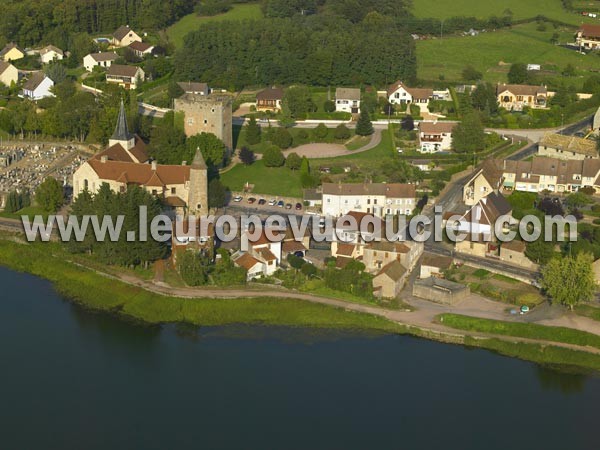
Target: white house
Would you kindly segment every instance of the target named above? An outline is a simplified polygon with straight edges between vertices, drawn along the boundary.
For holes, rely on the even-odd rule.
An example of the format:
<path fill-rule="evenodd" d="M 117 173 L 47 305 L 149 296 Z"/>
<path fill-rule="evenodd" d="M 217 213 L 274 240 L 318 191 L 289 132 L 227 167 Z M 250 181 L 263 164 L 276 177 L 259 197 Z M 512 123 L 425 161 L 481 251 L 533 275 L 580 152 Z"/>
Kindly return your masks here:
<path fill-rule="evenodd" d="M 64 52 L 59 48 L 52 45 L 48 45 L 39 51 L 40 59 L 42 64 L 48 64 L 54 61 L 62 60 L 64 56 Z"/>
<path fill-rule="evenodd" d="M 0 82 L 7 86 L 11 86 L 12 83 L 17 83 L 19 79 L 19 75 L 18 70 L 16 67 L 9 63 L 4 61 L 0 61 Z"/>
<path fill-rule="evenodd" d="M 83 59 L 83 64 L 87 72 L 92 72 L 95 67 L 101 67 L 106 69 L 110 67 L 114 61 L 118 58 L 117 54 L 113 52 L 104 52 L 100 53 L 93 53 L 86 55 Z"/>
<path fill-rule="evenodd" d="M 335 99 L 336 112 L 345 112 L 349 113 L 356 114 L 360 112 L 360 107 L 361 93 L 360 89 L 354 88 L 337 88 L 335 96 L 336 100 Z"/>
<path fill-rule="evenodd" d="M 250 231 L 246 230 L 241 234 L 240 251 L 233 255 L 234 264 L 244 268 L 248 271 L 248 280 L 262 276 L 270 276 L 277 270 L 281 263 L 282 255 L 282 244 L 283 234 L 280 239 L 276 239 L 270 240 L 267 235 L 266 230 L 262 230 L 261 234 L 255 238 Z"/>
<path fill-rule="evenodd" d="M 452 132 L 457 123 L 455 122 L 447 122 L 437 121 L 431 122 L 427 121 L 423 121 L 418 124 L 419 134 L 419 151 L 422 153 L 435 153 L 443 151 L 449 151 L 452 147 Z"/>
<path fill-rule="evenodd" d="M 128 48 L 139 58 L 143 58 L 148 55 L 151 55 L 155 47 L 150 44 L 138 41 L 135 41 L 128 45 Z"/>
<path fill-rule="evenodd" d="M 54 86 L 54 83 L 49 77 L 45 76 L 43 72 L 35 72 L 23 86 L 23 97 L 29 98 L 33 100 L 38 100 L 46 97 L 50 97 L 55 95 L 49 90 Z"/>
<path fill-rule="evenodd" d="M 210 93 L 210 89 L 207 83 L 197 82 L 193 82 L 189 81 L 187 82 L 177 82 L 178 86 L 187 94 L 202 95 L 207 95 Z"/>
<path fill-rule="evenodd" d="M 432 89 L 424 88 L 409 88 L 401 81 L 397 81 L 388 88 L 387 93 L 387 97 L 390 104 L 409 104 L 414 103 L 421 107 L 421 109 L 426 109 L 429 102 L 434 96 L 434 92 Z"/>
<path fill-rule="evenodd" d="M 396 183 L 370 183 L 358 184 L 322 183 L 322 211 L 324 216 L 337 217 L 347 214 L 352 211 L 361 212 L 374 215 L 381 218 L 387 215 L 411 214 L 416 204 L 416 185 Z"/>

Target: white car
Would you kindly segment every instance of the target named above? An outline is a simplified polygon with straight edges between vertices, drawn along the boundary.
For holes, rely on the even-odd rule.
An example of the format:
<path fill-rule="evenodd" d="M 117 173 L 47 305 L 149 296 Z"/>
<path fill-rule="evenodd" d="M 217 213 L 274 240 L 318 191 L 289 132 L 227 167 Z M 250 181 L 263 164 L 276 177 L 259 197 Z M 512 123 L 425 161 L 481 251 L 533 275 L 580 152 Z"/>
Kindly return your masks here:
<path fill-rule="evenodd" d="M 243 199 L 243 197 L 241 196 L 237 196 L 233 198 L 234 202 L 241 202 Z"/>
<path fill-rule="evenodd" d="M 277 202 L 275 199 L 271 199 L 268 204 L 270 205 L 268 206 L 274 206 L 278 203 Z"/>

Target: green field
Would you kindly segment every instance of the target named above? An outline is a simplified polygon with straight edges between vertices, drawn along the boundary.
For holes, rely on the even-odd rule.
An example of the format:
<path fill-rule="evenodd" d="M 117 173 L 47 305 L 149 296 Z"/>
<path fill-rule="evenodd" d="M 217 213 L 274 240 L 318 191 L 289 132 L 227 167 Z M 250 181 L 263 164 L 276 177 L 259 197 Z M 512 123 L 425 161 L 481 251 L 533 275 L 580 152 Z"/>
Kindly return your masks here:
<path fill-rule="evenodd" d="M 176 23 L 170 26 L 166 32 L 169 39 L 177 48 L 182 47 L 184 36 L 190 32 L 199 28 L 201 24 L 214 21 L 233 20 L 258 19 L 262 18 L 262 13 L 259 4 L 236 4 L 226 13 L 214 16 L 199 16 L 194 13 L 185 16 Z"/>
<path fill-rule="evenodd" d="M 583 22 L 593 22 L 593 19 L 569 12 L 563 9 L 561 0 L 505 0 L 501 1 L 477 0 L 413 0 L 413 12 L 416 17 L 423 18 L 435 18 L 444 19 L 459 16 L 476 17 L 480 19 L 486 19 L 493 15 L 502 17 L 507 9 L 512 11 L 514 19 L 532 18 L 541 15 L 570 24 L 577 25 Z"/>
<path fill-rule="evenodd" d="M 273 168 L 265 167 L 263 161 L 259 160 L 249 166 L 239 164 L 221 175 L 221 179 L 222 183 L 233 191 L 242 191 L 244 186 L 247 182 L 254 185 L 254 192 L 260 194 L 275 196 L 279 196 L 302 197 L 302 191 L 299 171 L 293 171 L 285 167 Z"/>
<path fill-rule="evenodd" d="M 484 79 L 491 82 L 505 82 L 510 64 L 517 62 L 541 64 L 543 70 L 561 70 L 568 64 L 573 64 L 582 76 L 590 70 L 598 70 L 600 62 L 596 54 L 583 55 L 571 50 L 551 44 L 550 39 L 554 32 L 558 32 L 562 43 L 573 41 L 573 34 L 568 30 L 560 28 L 556 30 L 549 24 L 546 31 L 537 31 L 535 22 L 499 31 L 485 33 L 472 37 L 455 37 L 417 41 L 418 78 L 424 80 L 437 80 L 441 74 L 448 81 L 462 81 L 461 73 L 466 66 L 471 65 L 484 74 Z"/>

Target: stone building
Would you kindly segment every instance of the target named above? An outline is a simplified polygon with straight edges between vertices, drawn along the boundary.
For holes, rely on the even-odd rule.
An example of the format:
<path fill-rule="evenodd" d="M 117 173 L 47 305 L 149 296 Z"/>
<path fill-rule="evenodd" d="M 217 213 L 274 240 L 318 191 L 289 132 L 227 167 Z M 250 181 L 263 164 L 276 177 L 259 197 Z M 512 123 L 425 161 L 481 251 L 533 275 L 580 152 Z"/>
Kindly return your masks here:
<path fill-rule="evenodd" d="M 418 280 L 413 284 L 413 296 L 434 302 L 443 304 L 454 305 L 466 298 L 470 295 L 470 288 L 467 286 L 447 280 L 434 277 L 429 277 L 429 278 Z"/>
<path fill-rule="evenodd" d="M 199 148 L 191 165 L 160 165 L 155 162 L 147 163 L 147 157 L 143 143 L 139 137 L 131 134 L 128 129 L 123 104 L 121 108 L 114 133 L 109 142 L 109 147 L 91 158 L 76 171 L 73 177 L 74 197 L 86 189 L 95 194 L 105 182 L 114 192 L 125 192 L 129 186 L 138 185 L 161 200 L 165 212 L 180 215 L 190 214 L 199 216 L 208 214 L 208 198 L 207 167 Z"/>
<path fill-rule="evenodd" d="M 174 100 L 175 112 L 184 112 L 184 130 L 187 137 L 191 136 L 204 132 L 213 134 L 223 141 L 229 154 L 231 154 L 233 147 L 232 106 L 232 100 L 230 96 L 215 94 L 204 95 L 187 93 Z"/>

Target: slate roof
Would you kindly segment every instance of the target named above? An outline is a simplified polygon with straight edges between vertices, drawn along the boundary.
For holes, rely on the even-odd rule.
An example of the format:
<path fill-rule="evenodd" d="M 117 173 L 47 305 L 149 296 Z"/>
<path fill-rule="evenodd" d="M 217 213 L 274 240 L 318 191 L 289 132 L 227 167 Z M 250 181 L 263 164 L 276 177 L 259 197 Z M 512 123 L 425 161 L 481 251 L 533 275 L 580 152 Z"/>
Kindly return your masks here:
<path fill-rule="evenodd" d="M 335 98 L 338 99 L 352 100 L 359 101 L 361 98 L 361 93 L 360 89 L 356 88 L 337 88 L 336 91 Z"/>

